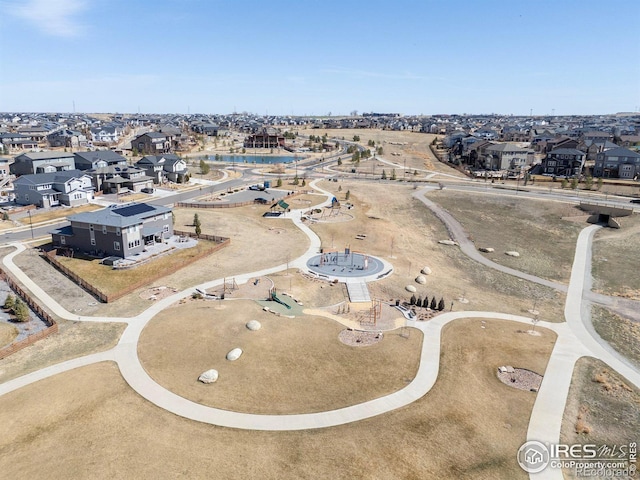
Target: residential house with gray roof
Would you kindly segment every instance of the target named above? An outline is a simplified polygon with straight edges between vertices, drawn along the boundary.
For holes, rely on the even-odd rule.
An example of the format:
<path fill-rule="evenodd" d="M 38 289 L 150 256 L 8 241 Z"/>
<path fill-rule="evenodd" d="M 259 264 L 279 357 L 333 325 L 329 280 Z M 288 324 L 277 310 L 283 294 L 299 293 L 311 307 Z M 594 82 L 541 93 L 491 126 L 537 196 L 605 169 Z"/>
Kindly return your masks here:
<path fill-rule="evenodd" d="M 52 232 L 52 244 L 57 247 L 69 247 L 89 254 L 127 258 L 143 251 L 146 245 L 160 242 L 173 236 L 173 223 L 171 209 L 163 206 L 159 206 L 142 203 L 132 203 L 125 205 L 117 205 L 97 211 L 80 213 L 67 217 L 71 225 Z"/>
<path fill-rule="evenodd" d="M 171 138 L 169 135 L 157 132 L 147 132 L 137 137 L 131 141 L 132 150 L 136 150 L 141 154 L 146 154 L 155 155 L 169 153 L 172 145 Z"/>
<path fill-rule="evenodd" d="M 559 148 L 553 150 L 547 154 L 541 165 L 541 173 L 553 176 L 566 176 L 568 177 L 581 174 L 584 167 L 586 154 L 579 150 L 571 148 Z"/>
<path fill-rule="evenodd" d="M 640 154 L 626 148 L 618 147 L 619 148 L 610 149 L 597 154 L 593 174 L 597 177 L 631 179 L 637 179 L 640 175 Z"/>
<path fill-rule="evenodd" d="M 189 171 L 186 162 L 174 154 L 167 154 L 163 155 L 147 156 L 136 162 L 136 166 L 145 170 L 147 175 L 153 178 L 154 184 L 160 184 L 167 180 L 177 183 L 185 183 L 188 179 Z"/>
<path fill-rule="evenodd" d="M 79 170 L 87 170 L 115 165 L 126 166 L 127 164 L 126 158 L 110 150 L 101 150 L 97 151 L 74 152 L 76 168 Z"/>
<path fill-rule="evenodd" d="M 14 181 L 15 202 L 21 205 L 34 205 L 45 208 L 61 205 L 74 206 L 88 203 L 93 197 L 94 190 L 89 176 L 78 170 L 23 175 Z"/>
<path fill-rule="evenodd" d="M 75 161 L 73 153 L 61 152 L 55 152 L 48 151 L 44 152 L 32 152 L 26 153 L 16 156 L 14 162 L 11 166 L 11 173 L 18 175 L 41 173 L 50 173 L 58 171 L 75 170 Z"/>
<path fill-rule="evenodd" d="M 117 194 L 131 192 L 139 192 L 145 189 L 151 189 L 153 186 L 153 178 L 147 175 L 145 170 L 134 166 L 120 165 L 110 165 L 108 166 L 95 168 L 84 171 L 87 175 L 91 176 L 93 185 L 97 191 L 101 191 L 107 194 Z"/>

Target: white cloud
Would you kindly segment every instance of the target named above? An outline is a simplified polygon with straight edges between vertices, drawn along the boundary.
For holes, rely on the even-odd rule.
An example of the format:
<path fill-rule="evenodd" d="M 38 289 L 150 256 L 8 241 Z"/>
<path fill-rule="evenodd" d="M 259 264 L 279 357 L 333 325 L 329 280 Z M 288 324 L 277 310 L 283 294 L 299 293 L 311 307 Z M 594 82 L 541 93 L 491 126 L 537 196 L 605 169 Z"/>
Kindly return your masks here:
<path fill-rule="evenodd" d="M 77 16 L 87 8 L 87 4 L 86 0 L 25 0 L 18 2 L 6 2 L 7 12 L 13 16 L 22 19 L 44 33 L 52 36 L 69 37 L 73 37 L 81 35 L 85 29 L 84 25 L 78 20 Z"/>

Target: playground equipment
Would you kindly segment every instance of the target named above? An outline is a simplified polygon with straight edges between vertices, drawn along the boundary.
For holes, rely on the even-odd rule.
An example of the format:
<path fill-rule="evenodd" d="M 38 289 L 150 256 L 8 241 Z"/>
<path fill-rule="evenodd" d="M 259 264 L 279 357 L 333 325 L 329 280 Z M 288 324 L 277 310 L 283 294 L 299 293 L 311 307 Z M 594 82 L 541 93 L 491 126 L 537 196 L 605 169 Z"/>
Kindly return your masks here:
<path fill-rule="evenodd" d="M 291 309 L 291 306 L 286 303 L 277 297 L 276 288 L 272 287 L 269 292 L 269 299 L 284 306 L 288 309 Z"/>

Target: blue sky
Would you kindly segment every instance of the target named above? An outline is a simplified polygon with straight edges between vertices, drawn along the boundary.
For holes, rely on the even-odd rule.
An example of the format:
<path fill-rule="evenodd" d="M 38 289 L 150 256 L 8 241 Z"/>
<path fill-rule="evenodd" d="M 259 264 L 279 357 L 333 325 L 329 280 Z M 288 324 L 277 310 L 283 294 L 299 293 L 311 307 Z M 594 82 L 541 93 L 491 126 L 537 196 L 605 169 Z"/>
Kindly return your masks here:
<path fill-rule="evenodd" d="M 371 111 L 410 114 L 462 113 L 543 114 L 599 114 L 640 109 L 640 38 L 635 30 L 640 21 L 640 0 L 533 0 L 369 1 L 117 0 L 0 0 L 0 111 L 72 111 L 74 103 L 77 112 L 210 113 L 254 112 L 259 114 L 336 115 Z"/>

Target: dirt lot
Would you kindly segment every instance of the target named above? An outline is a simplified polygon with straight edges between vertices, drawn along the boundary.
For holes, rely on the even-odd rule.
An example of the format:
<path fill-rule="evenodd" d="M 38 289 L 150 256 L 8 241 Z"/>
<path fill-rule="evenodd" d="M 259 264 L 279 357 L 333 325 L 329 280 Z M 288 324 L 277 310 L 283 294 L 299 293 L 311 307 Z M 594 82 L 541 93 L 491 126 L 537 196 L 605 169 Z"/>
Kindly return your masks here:
<path fill-rule="evenodd" d="M 638 239 L 640 232 L 640 215 L 636 214 L 629 217 L 620 218 L 622 228 L 618 230 L 612 229 L 602 229 L 595 234 L 593 246 L 592 274 L 594 278 L 593 286 L 595 290 L 608 294 L 621 296 L 640 300 L 640 243 Z"/>
<path fill-rule="evenodd" d="M 439 190 L 428 193 L 428 198 L 442 206 L 460 222 L 469 236 L 477 247 L 494 247 L 496 252 L 484 255 L 497 263 L 555 281 L 569 282 L 577 237 L 580 231 L 586 226 L 586 217 L 582 211 L 573 206 L 557 202 L 491 195 L 463 193 L 449 190 Z M 516 258 L 505 255 L 505 251 L 517 250 L 521 256 Z M 584 223 L 572 221 L 566 218 L 579 217 Z"/>
<path fill-rule="evenodd" d="M 590 357 L 583 357 L 577 362 L 563 419 L 561 438 L 561 443 L 576 444 L 621 445 L 638 441 L 638 432 L 640 432 L 640 391 L 627 383 L 624 378 L 612 371 L 602 362 Z M 575 478 L 572 472 L 565 470 L 565 474 L 569 478 Z"/>
<path fill-rule="evenodd" d="M 616 350 L 636 365 L 640 369 L 640 323 L 628 319 L 615 314 L 604 308 L 597 306 L 592 306 L 592 322 L 596 332 Z"/>
<path fill-rule="evenodd" d="M 545 331 L 540 338 L 518 333 L 522 325 L 488 320 L 486 330 L 480 330 L 480 319 L 452 323 L 444 331 L 441 370 L 437 383 L 429 394 L 405 408 L 361 422 L 317 431 L 285 432 L 240 431 L 195 423 L 162 411 L 141 398 L 123 382 L 115 365 L 105 363 L 68 372 L 0 397 L 0 470 L 9 478 L 89 478 L 173 478 L 181 476 L 192 478 L 257 478 L 275 479 L 324 478 L 349 479 L 360 478 L 471 479 L 528 478 L 515 461 L 517 448 L 525 441 L 528 421 L 535 394 L 510 388 L 496 378 L 496 367 L 507 364 L 543 372 L 553 343 L 553 334 Z M 16 405 L 20 405 L 20 415 L 16 415 Z M 46 394 L 47 402 L 39 401 Z"/>
<path fill-rule="evenodd" d="M 395 269 L 393 275 L 368 285 L 373 297 L 386 300 L 395 299 L 408 300 L 411 295 L 405 289 L 405 285 L 414 285 L 418 290 L 416 296 L 443 297 L 448 310 L 453 300 L 455 310 L 497 310 L 526 316 L 535 299 L 539 299 L 536 307 L 541 313 L 541 319 L 552 321 L 563 321 L 564 296 L 548 288 L 519 279 L 483 266 L 467 258 L 458 248 L 437 244 L 438 240 L 448 238 L 448 233 L 440 221 L 423 205 L 410 197 L 414 190 L 409 186 L 394 186 L 394 195 L 389 195 L 389 185 L 350 181 L 339 182 L 321 182 L 321 187 L 334 191 L 341 201 L 350 190 L 350 201 L 356 206 L 348 213 L 354 216 L 354 220 L 344 223 L 317 223 L 309 226 L 323 239 L 323 247 L 342 249 L 349 244 L 353 250 L 382 257 L 392 263 Z M 419 285 L 414 281 L 424 266 L 429 266 L 434 274 L 427 276 L 427 285 Z M 366 238 L 361 240 L 356 238 L 355 234 L 365 234 Z M 341 184 L 343 192 L 336 192 Z M 468 303 L 459 302 L 463 297 Z"/>
<path fill-rule="evenodd" d="M 422 337 L 421 332 L 414 330 L 408 338 L 401 337 L 398 331 L 385 333 L 381 342 L 367 348 L 349 347 L 339 341 L 338 334 L 345 328 L 328 319 L 304 315 L 291 319 L 264 312 L 257 303 L 249 301 L 225 302 L 225 309 L 219 309 L 216 302 L 192 301 L 162 312 L 143 331 L 138 349 L 144 369 L 160 384 L 181 396 L 202 404 L 242 412 L 268 414 L 289 414 L 315 412 L 344 407 L 382 396 L 403 388 L 414 376 L 418 366 Z M 221 376 L 214 385 L 205 385 L 197 381 L 198 375 L 211 368 L 216 368 Z M 243 355 L 233 363 L 225 359 L 226 353 L 237 346 L 243 349 Z M 244 326 L 251 319 L 257 319 L 263 325 L 259 331 L 251 332 Z M 168 346 L 166 338 L 173 339 Z"/>

